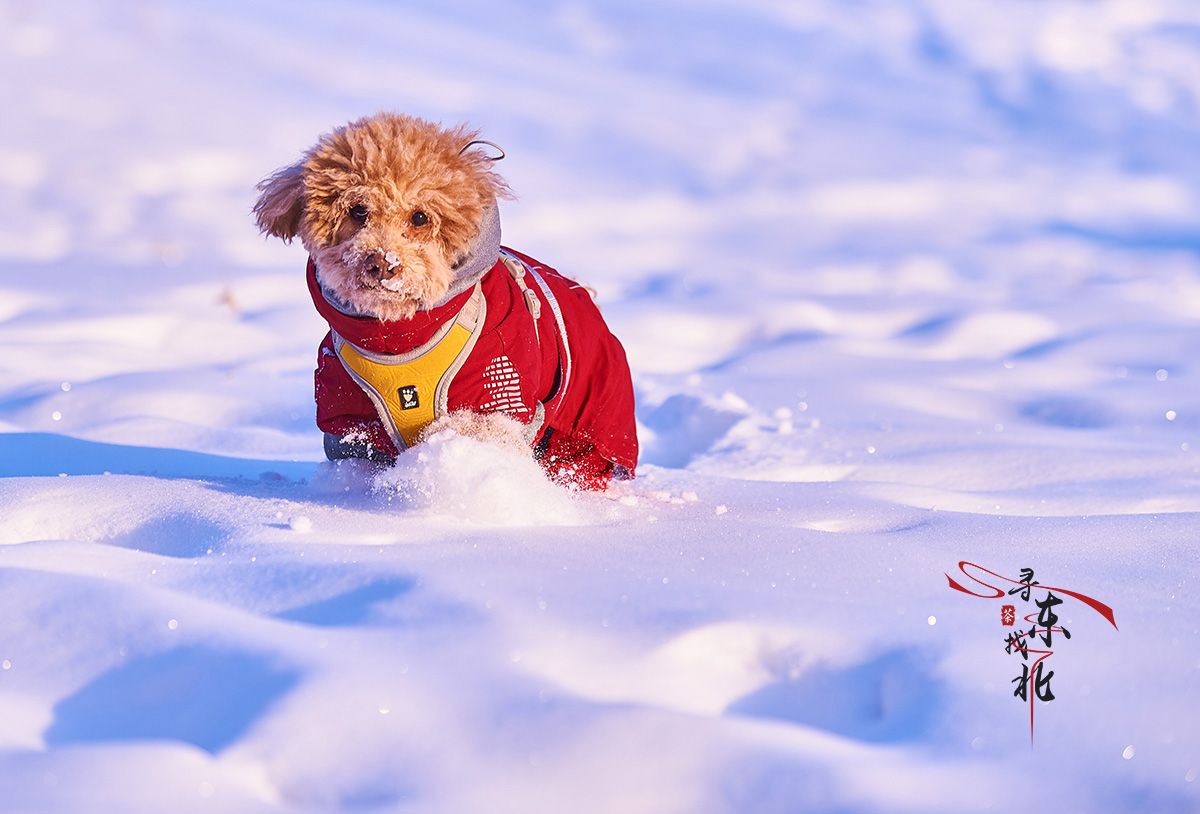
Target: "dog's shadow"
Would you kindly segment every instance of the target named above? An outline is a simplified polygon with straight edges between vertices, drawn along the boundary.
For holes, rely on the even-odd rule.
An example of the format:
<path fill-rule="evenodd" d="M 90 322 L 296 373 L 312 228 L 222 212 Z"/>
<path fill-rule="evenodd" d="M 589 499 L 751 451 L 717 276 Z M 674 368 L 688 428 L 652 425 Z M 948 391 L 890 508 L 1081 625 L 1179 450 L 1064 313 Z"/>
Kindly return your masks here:
<path fill-rule="evenodd" d="M 247 479 L 267 483 L 306 480 L 318 466 L 317 462 L 306 462 L 248 459 L 166 448 L 123 445 L 89 441 L 51 433 L 0 433 L 0 478 L 72 476 L 114 474 L 146 475 L 168 479 L 226 480 Z"/>
<path fill-rule="evenodd" d="M 314 488 L 313 480 L 332 464 L 324 460 L 292 461 L 243 458 L 167 448 L 124 445 L 90 441 L 49 433 L 0 433 L 0 478 L 114 475 L 133 475 L 167 481 L 192 481 L 204 488 L 232 495 L 253 498 L 284 498 L 311 504 L 377 508 L 380 502 L 366 493 L 365 482 L 383 466 L 360 460 L 341 461 L 342 481 L 359 481 L 365 488 L 334 491 L 328 487 Z M 188 514 L 160 519 L 162 532 L 182 531 L 199 541 L 194 547 L 202 553 L 207 547 L 200 542 L 217 542 L 223 538 L 223 523 L 205 524 Z M 125 547 L 153 550 L 168 556 L 195 556 L 193 551 L 156 550 L 154 541 L 164 535 L 147 531 L 117 542 Z M 286 529 L 288 523 L 275 523 L 270 526 Z"/>
<path fill-rule="evenodd" d="M 4 479 L 76 476 L 130 475 L 164 481 L 188 481 L 203 489 L 239 497 L 259 499 L 283 499 L 318 505 L 356 505 L 373 509 L 375 502 L 364 490 L 336 493 L 311 486 L 312 478 L 326 462 L 303 462 L 240 458 L 175 449 L 101 443 L 48 433 L 0 433 L 0 483 Z M 221 548 L 236 532 L 236 524 L 211 512 L 197 512 L 194 507 L 165 506 L 148 509 L 143 523 L 102 540 L 105 544 L 180 558 L 194 558 Z M 288 528 L 287 522 L 270 525 Z"/>

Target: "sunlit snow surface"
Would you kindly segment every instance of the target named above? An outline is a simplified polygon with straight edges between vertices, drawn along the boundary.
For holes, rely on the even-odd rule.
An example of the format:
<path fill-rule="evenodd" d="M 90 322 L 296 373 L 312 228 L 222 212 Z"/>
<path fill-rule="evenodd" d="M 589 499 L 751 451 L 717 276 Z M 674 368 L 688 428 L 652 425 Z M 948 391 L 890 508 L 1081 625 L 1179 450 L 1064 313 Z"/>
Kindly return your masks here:
<path fill-rule="evenodd" d="M 0 7 L 0 811 L 23 812 L 965 812 L 969 811 L 1190 812 L 1200 810 L 1200 519 L 1200 7 L 1185 0 L 745 0 L 485 3 L 294 2 L 8 3 Z M 249 216 L 254 184 L 333 126 L 385 107 L 478 127 L 509 154 L 499 166 L 520 198 L 503 206 L 505 241 L 592 285 L 634 368 L 643 451 L 638 479 L 603 496 L 573 496 L 544 481 L 527 459 L 445 436 L 387 469 L 323 463 L 310 375 L 324 327 L 307 298 L 303 250 L 259 238 Z M 1055 638 L 1053 702 L 1036 704 L 1031 748 L 1028 706 L 1012 695 L 1021 659 L 1005 653 L 1000 603 L 950 590 L 960 560 L 1089 595 L 1112 607 L 1119 630 L 1070 598 L 1058 610 L 1071 639 Z"/>

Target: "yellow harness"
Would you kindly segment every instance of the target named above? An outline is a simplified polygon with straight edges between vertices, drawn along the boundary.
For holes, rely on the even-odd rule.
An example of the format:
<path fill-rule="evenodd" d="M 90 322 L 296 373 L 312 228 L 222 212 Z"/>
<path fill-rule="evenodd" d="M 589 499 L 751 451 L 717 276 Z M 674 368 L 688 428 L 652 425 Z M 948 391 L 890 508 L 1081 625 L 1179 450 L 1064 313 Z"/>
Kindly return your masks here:
<path fill-rule="evenodd" d="M 441 327 L 429 341 L 407 353 L 394 355 L 376 353 L 354 346 L 334 331 L 332 335 L 335 351 L 349 374 L 371 399 L 389 436 L 399 450 L 415 445 L 422 430 L 435 420 L 448 412 L 448 393 L 450 384 L 465 362 L 482 331 L 486 314 L 486 302 L 478 282 L 472 294 L 454 320 Z"/>

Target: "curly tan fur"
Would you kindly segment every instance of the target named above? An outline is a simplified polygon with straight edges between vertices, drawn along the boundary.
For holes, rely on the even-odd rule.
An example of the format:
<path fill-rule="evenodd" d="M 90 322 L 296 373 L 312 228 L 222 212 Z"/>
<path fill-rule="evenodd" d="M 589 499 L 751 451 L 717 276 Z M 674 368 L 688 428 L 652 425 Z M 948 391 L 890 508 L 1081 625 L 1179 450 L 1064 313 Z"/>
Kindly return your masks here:
<path fill-rule="evenodd" d="M 356 311 L 384 320 L 403 320 L 443 299 L 453 279 L 453 264 L 464 255 L 479 230 L 483 211 L 499 197 L 511 197 L 503 179 L 491 171 L 491 159 L 481 150 L 467 147 L 479 134 L 461 125 L 451 129 L 401 114 L 382 113 L 353 122 L 321 137 L 297 164 L 278 170 L 259 184 L 260 196 L 253 209 L 260 231 L 289 241 L 298 236 L 316 263 L 320 282 Z"/>

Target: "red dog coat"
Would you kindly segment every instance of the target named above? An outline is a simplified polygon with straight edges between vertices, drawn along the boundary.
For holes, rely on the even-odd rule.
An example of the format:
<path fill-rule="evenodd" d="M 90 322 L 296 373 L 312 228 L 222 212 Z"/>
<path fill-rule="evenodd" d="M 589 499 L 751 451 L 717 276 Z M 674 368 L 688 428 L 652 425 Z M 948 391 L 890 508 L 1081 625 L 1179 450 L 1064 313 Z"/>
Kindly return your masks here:
<path fill-rule="evenodd" d="M 557 480 L 585 488 L 602 489 L 613 476 L 632 477 L 638 453 L 631 377 L 623 348 L 609 330 L 585 288 L 525 255 L 505 249 L 497 262 L 475 285 L 438 307 L 417 313 L 409 320 L 387 321 L 345 314 L 327 300 L 317 279 L 313 260 L 308 263 L 308 285 L 316 308 L 332 329 L 321 344 L 315 378 L 318 427 L 333 435 L 361 440 L 392 457 L 413 433 L 397 432 L 397 423 L 388 417 L 417 404 L 417 386 L 399 388 L 399 394 L 360 383 L 352 365 L 361 355 L 387 363 L 434 342 L 446 326 L 483 299 L 482 325 L 476 325 L 456 371 L 446 372 L 436 415 L 466 409 L 481 412 L 503 412 L 529 427 L 531 440 L 544 468 Z M 430 407 L 434 395 L 425 388 L 424 405 Z"/>

